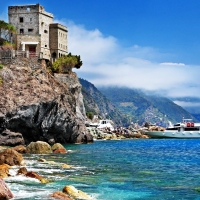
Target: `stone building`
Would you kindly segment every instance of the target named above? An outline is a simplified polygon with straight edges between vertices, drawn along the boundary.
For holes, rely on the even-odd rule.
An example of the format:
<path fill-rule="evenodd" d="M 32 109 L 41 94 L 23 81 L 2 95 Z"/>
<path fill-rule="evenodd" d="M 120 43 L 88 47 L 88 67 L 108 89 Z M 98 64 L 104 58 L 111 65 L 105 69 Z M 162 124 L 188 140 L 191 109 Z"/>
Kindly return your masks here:
<path fill-rule="evenodd" d="M 39 4 L 33 5 L 11 6 L 8 7 L 9 23 L 13 25 L 16 29 L 18 33 L 13 36 L 13 40 L 16 44 L 16 50 L 20 51 L 27 52 L 29 56 L 33 56 L 37 55 L 45 59 L 53 61 L 57 58 L 62 56 L 68 54 L 67 39 L 67 27 L 57 23 L 54 23 L 53 14 L 45 11 L 43 6 Z"/>

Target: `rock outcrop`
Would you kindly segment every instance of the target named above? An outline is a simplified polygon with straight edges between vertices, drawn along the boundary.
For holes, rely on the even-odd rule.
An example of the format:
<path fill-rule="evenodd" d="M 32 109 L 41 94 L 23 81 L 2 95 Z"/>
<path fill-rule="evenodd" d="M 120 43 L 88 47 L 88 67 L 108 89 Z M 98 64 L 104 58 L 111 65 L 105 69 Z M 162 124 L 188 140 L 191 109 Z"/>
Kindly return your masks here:
<path fill-rule="evenodd" d="M 16 151 L 10 148 L 7 149 L 2 152 L 0 152 L 0 164 L 7 164 L 11 166 L 18 165 L 23 165 L 24 163 L 24 161 L 22 155 Z"/>
<path fill-rule="evenodd" d="M 10 199 L 14 197 L 12 193 L 6 184 L 3 179 L 0 178 L 0 199 L 5 200 Z"/>
<path fill-rule="evenodd" d="M 0 135 L 0 145 L 14 146 L 18 145 L 22 145 L 24 144 L 24 140 L 22 135 L 21 133 L 13 132 L 7 129 L 5 129 Z"/>
<path fill-rule="evenodd" d="M 0 178 L 4 178 L 8 177 L 9 173 L 9 169 L 12 167 L 6 164 L 1 164 L 0 167 Z"/>
<path fill-rule="evenodd" d="M 51 148 L 54 154 L 55 153 L 67 153 L 67 151 L 64 147 L 64 146 L 59 143 L 55 143 L 57 144 L 54 144 Z"/>
<path fill-rule="evenodd" d="M 52 153 L 52 151 L 51 146 L 47 143 L 42 141 L 38 141 L 36 142 L 32 142 L 28 145 L 26 149 L 27 149 L 27 153 L 36 154 L 48 154 Z"/>
<path fill-rule="evenodd" d="M 87 194 L 80 190 L 77 190 L 74 186 L 70 185 L 67 186 L 66 185 L 63 189 L 63 192 L 70 195 L 72 197 L 76 199 L 91 200 L 92 198 Z"/>
<path fill-rule="evenodd" d="M 30 60 L 23 58 L 14 60 L 12 63 L 5 66 L 0 71 L 0 76 L 3 81 L 0 86 L 0 135 L 2 138 L 5 131 L 6 130 L 20 134 L 14 136 L 22 141 L 12 145 L 27 144 L 33 141 L 45 141 L 52 144 L 57 142 L 64 143 L 81 143 L 92 142 L 93 140 L 91 136 L 87 131 L 84 123 L 85 119 L 84 107 L 81 93 L 80 84 L 75 73 L 64 77 L 62 82 L 58 80 L 53 76 L 47 72 L 45 63 L 38 63 L 38 61 Z M 6 140 L 5 141 L 4 145 L 7 145 Z"/>
<path fill-rule="evenodd" d="M 57 199 L 66 200 L 75 200 L 68 195 L 62 192 L 58 191 L 55 192 L 50 196 Z"/>

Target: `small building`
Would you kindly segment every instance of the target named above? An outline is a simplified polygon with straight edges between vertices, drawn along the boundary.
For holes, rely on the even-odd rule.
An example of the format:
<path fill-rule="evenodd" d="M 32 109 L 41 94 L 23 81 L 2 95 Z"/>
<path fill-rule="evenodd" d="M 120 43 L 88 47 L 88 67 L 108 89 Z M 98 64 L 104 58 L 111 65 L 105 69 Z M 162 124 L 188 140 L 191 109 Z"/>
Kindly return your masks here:
<path fill-rule="evenodd" d="M 54 19 L 53 14 L 45 11 L 44 7 L 39 4 L 34 5 L 8 6 L 9 23 L 16 28 L 17 32 L 13 37 L 13 41 L 15 42 L 16 46 L 16 50 L 26 52 L 28 52 L 30 57 L 31 56 L 39 55 L 44 59 L 55 61 L 57 58 L 68 54 L 67 37 L 68 30 L 66 26 L 56 23 L 54 23 Z"/>

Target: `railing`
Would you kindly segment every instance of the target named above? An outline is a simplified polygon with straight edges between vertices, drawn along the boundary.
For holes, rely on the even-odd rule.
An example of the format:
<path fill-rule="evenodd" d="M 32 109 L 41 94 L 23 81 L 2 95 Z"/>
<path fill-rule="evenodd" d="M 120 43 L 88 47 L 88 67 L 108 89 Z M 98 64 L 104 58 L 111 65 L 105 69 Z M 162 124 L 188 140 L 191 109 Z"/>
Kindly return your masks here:
<path fill-rule="evenodd" d="M 43 53 L 41 52 L 37 53 L 35 52 L 26 51 L 16 50 L 6 49 L 0 48 L 0 61 L 5 62 L 5 61 L 8 62 L 15 58 L 27 58 L 31 59 L 32 58 L 39 59 L 43 59 Z"/>

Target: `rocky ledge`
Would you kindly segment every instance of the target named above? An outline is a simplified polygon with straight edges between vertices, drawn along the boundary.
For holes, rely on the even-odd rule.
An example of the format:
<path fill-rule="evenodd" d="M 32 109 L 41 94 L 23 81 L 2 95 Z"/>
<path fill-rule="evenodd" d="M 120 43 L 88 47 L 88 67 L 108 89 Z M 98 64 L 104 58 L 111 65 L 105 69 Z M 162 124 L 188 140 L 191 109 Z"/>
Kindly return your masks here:
<path fill-rule="evenodd" d="M 75 73 L 63 77 L 64 81 L 60 81 L 46 71 L 46 61 L 40 62 L 36 60 L 22 58 L 20 59 L 15 59 L 10 63 L 1 67 L 0 72 L 0 139 L 0 145 L 8 145 L 13 146 L 23 144 L 27 144 L 33 141 L 41 140 L 53 144 L 57 142 L 62 143 L 86 143 L 94 141 L 91 135 L 87 130 L 84 123 L 85 121 L 85 116 L 80 84 Z M 70 86 L 66 84 L 69 80 L 70 82 Z"/>

